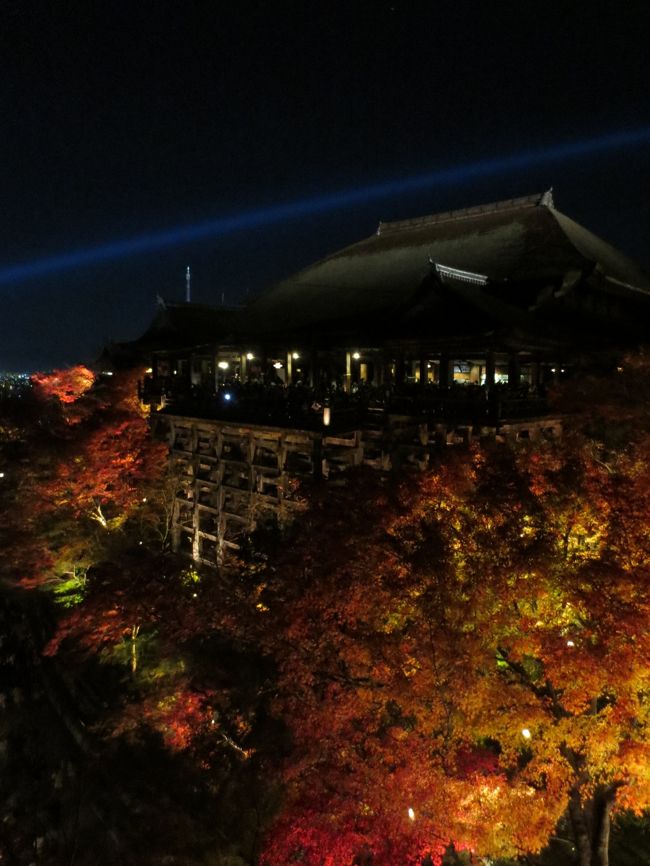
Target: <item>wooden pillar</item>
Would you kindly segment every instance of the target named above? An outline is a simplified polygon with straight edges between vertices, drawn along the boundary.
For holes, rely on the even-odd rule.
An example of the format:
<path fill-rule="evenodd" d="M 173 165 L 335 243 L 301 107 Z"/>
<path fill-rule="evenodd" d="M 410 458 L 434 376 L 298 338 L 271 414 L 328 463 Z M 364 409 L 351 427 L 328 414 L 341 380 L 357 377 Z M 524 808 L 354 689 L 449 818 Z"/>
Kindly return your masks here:
<path fill-rule="evenodd" d="M 429 375 L 428 358 L 422 354 L 419 359 L 419 370 L 420 378 L 419 383 L 421 388 L 424 389 L 427 387 L 428 383 L 428 373 Z"/>
<path fill-rule="evenodd" d="M 395 384 L 399 386 L 403 385 L 405 381 L 406 363 L 404 354 L 400 353 L 396 358 L 395 369 Z"/>
<path fill-rule="evenodd" d="M 361 357 L 359 352 L 352 353 L 351 364 L 351 385 L 358 384 L 360 379 L 361 363 Z"/>
<path fill-rule="evenodd" d="M 352 375 L 352 355 L 350 351 L 346 351 L 345 358 L 345 372 L 343 384 L 343 389 L 346 393 L 350 393 L 351 389 Z"/>
<path fill-rule="evenodd" d="M 375 358 L 375 366 L 373 384 L 379 387 L 384 385 L 386 380 L 386 360 L 384 352 L 378 352 Z"/>
<path fill-rule="evenodd" d="M 199 532 L 200 530 L 200 521 L 199 500 L 200 496 L 199 492 L 200 486 L 200 481 L 195 481 L 193 487 L 193 504 L 192 525 L 193 529 L 192 540 L 192 557 L 194 561 L 198 561 L 201 553 Z"/>
<path fill-rule="evenodd" d="M 536 391 L 538 391 L 540 387 L 541 383 L 541 366 L 540 361 L 536 360 L 531 362 L 531 388 Z"/>
<path fill-rule="evenodd" d="M 441 354 L 439 365 L 439 386 L 442 388 L 447 388 L 453 383 L 453 365 L 450 359 L 449 353 L 446 352 Z"/>
<path fill-rule="evenodd" d="M 485 389 L 488 394 L 491 392 L 495 384 L 495 370 L 496 366 L 495 361 L 495 355 L 493 351 L 488 351 L 486 355 L 485 376 Z"/>
<path fill-rule="evenodd" d="M 508 386 L 510 390 L 515 390 L 519 387 L 520 383 L 521 368 L 519 356 L 516 354 L 510 354 L 508 360 Z"/>
<path fill-rule="evenodd" d="M 316 349 L 312 349 L 309 353 L 309 364 L 308 383 L 311 388 L 318 388 L 320 381 L 320 375 L 318 353 Z"/>

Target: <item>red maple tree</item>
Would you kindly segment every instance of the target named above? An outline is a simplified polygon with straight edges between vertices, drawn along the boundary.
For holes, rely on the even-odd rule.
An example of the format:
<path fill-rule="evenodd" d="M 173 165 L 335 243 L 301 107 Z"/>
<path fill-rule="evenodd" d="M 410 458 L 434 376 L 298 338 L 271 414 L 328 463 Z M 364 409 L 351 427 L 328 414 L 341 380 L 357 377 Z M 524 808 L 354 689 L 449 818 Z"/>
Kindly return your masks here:
<path fill-rule="evenodd" d="M 395 499 L 377 482 L 332 496 L 315 508 L 301 538 L 269 574 L 256 609 L 265 624 L 261 638 L 279 661 L 280 683 L 277 711 L 291 726 L 295 749 L 286 766 L 287 801 L 264 856 L 274 866 L 297 857 L 306 863 L 346 864 L 366 846 L 376 863 L 419 862 L 425 851 L 438 861 L 446 844 L 492 856 L 513 856 L 542 849 L 561 819 L 570 830 L 579 866 L 607 866 L 610 817 L 618 810 L 643 811 L 650 803 L 650 713 L 648 700 L 650 647 L 650 543 L 645 520 L 650 500 L 650 452 L 642 425 L 621 444 L 602 414 L 598 439 L 591 416 L 562 439 L 514 451 L 502 446 L 444 458 L 436 470 L 405 485 Z"/>

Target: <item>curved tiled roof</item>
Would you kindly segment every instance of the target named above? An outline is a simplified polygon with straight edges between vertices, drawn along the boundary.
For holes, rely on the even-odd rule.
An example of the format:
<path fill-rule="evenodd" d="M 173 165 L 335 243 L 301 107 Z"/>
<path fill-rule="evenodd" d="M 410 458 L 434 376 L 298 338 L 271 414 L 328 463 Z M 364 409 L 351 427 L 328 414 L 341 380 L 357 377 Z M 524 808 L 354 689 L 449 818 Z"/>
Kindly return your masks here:
<path fill-rule="evenodd" d="M 393 223 L 380 223 L 377 233 L 321 260 L 274 286 L 251 304 L 244 314 L 248 324 L 260 333 L 345 328 L 345 322 L 378 321 L 390 322 L 418 301 L 422 286 L 432 275 L 432 263 L 487 277 L 488 288 L 480 293 L 495 292 L 526 311 L 534 304 L 536 291 L 543 284 L 559 286 L 593 274 L 600 275 L 600 290 L 609 278 L 617 285 L 650 293 L 650 276 L 630 259 L 555 209 L 550 193 Z M 537 287 L 530 296 L 524 287 Z M 512 296 L 518 286 L 522 297 Z"/>
<path fill-rule="evenodd" d="M 197 346 L 227 340 L 233 333 L 237 320 L 239 310 L 226 307 L 212 307 L 208 305 L 192 303 L 170 303 L 159 299 L 157 312 L 147 331 L 134 344 L 150 350 L 160 348 Z"/>

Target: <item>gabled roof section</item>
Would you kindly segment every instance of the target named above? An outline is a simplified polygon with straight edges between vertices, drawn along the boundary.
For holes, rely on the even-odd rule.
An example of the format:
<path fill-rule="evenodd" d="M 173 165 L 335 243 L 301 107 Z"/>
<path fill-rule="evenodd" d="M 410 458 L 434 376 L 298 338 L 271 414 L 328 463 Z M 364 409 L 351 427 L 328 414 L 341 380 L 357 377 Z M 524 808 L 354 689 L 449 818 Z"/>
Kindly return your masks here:
<path fill-rule="evenodd" d="M 551 188 L 543 194 L 538 194 L 482 205 L 474 206 L 467 208 L 454 210 L 416 218 L 390 222 L 380 222 L 377 231 L 377 236 L 389 232 L 407 230 L 423 226 L 446 222 L 472 218 L 490 213 L 517 210 L 527 207 L 535 207 L 541 205 L 552 207 L 554 206 Z"/>
<path fill-rule="evenodd" d="M 431 275 L 432 263 L 447 270 L 479 275 L 488 287 L 509 286 L 515 297 L 521 288 L 521 308 L 531 306 L 525 286 L 566 285 L 567 275 L 582 280 L 597 272 L 601 286 L 606 286 L 608 278 L 635 290 L 650 290 L 650 277 L 636 263 L 555 209 L 551 191 L 546 193 L 396 222 L 380 223 L 377 233 L 339 251 L 293 275 L 258 297 L 246 311 L 247 324 L 260 333 L 347 331 L 346 322 L 358 328 L 365 321 L 395 323 L 395 318 L 416 301 L 421 285 Z"/>
<path fill-rule="evenodd" d="M 234 332 L 238 309 L 227 307 L 217 307 L 193 303 L 170 303 L 159 298 L 155 317 L 146 332 L 135 342 L 138 346 L 149 349 L 193 346 L 203 344 L 222 342 Z"/>

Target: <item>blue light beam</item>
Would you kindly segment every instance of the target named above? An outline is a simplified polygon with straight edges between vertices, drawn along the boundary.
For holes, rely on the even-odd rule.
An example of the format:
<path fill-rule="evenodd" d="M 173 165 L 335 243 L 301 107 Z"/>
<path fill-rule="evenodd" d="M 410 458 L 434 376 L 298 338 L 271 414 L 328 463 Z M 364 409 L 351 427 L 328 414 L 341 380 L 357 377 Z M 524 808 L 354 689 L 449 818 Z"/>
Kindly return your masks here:
<path fill-rule="evenodd" d="M 428 188 L 449 187 L 480 178 L 538 165 L 650 143 L 650 127 L 647 127 L 524 152 L 443 169 L 410 177 L 283 203 L 201 222 L 128 238 L 0 268 L 0 285 L 8 285 L 104 262 L 206 239 L 220 237 L 288 220 L 331 211 Z"/>

